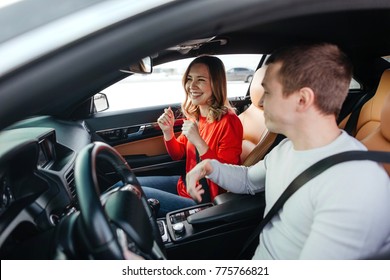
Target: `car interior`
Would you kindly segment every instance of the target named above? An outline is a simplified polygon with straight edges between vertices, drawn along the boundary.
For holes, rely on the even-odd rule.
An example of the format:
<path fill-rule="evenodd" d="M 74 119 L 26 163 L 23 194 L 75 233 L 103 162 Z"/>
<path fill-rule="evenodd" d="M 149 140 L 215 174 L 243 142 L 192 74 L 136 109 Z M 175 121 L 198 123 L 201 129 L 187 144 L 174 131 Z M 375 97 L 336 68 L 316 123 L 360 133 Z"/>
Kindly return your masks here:
<path fill-rule="evenodd" d="M 241 249 L 262 218 L 265 206 L 264 192 L 253 195 L 225 193 L 216 197 L 214 201 L 171 212 L 164 218 L 155 219 L 156 203 L 143 195 L 136 177 L 152 175 L 184 175 L 185 160 L 173 161 L 166 152 L 162 133 L 155 121 L 168 105 L 175 111 L 175 134 L 180 135 L 183 119 L 179 103 L 116 111 L 98 111 L 94 95 L 127 77 L 138 74 L 147 75 L 144 64 L 149 61 L 152 68 L 171 61 L 207 54 L 215 55 L 234 54 L 261 54 L 256 70 L 264 66 L 267 56 L 280 46 L 300 42 L 332 41 L 338 44 L 350 57 L 354 67 L 353 78 L 359 87 L 351 87 L 338 118 L 339 127 L 346 130 L 364 144 L 369 150 L 390 151 L 390 61 L 390 40 L 385 31 L 390 30 L 389 8 L 364 9 L 363 0 L 353 9 L 348 9 L 334 1 L 333 7 L 320 12 L 325 6 L 319 4 L 317 12 L 314 6 L 306 12 L 291 10 L 291 15 L 277 13 L 270 19 L 255 19 L 252 13 L 267 9 L 257 3 L 255 11 L 240 10 L 234 18 L 234 7 L 225 12 L 231 20 L 210 20 L 209 24 L 194 27 L 185 34 L 168 19 L 183 19 L 183 27 L 192 26 L 197 22 L 190 16 L 192 7 L 179 4 L 170 12 L 149 15 L 138 19 L 141 27 L 137 30 L 131 27 L 131 20 L 120 22 L 111 29 L 107 28 L 39 60 L 20 70 L 0 77 L 0 90 L 3 94 L 21 91 L 25 93 L 23 101 L 11 96 L 1 108 L 4 116 L 0 121 L 0 179 L 2 200 L 0 211 L 0 259 L 123 259 L 123 251 L 128 250 L 147 259 L 197 260 L 250 258 L 259 240 L 254 240 L 251 248 L 242 254 Z M 244 133 L 243 148 L 246 141 L 252 142 L 242 158 L 242 165 L 251 166 L 261 159 L 285 137 L 268 131 L 259 133 L 259 118 L 255 117 L 261 112 L 252 86 L 257 80 L 255 76 L 248 85 L 244 98 L 231 98 L 230 101 L 243 121 Z M 175 33 L 158 43 L 158 50 L 153 46 L 155 30 L 142 36 L 147 20 L 162 22 L 167 34 Z M 141 51 L 131 44 L 131 38 L 137 38 L 144 47 Z M 115 52 L 106 52 L 111 43 L 116 46 Z M 43 79 L 50 76 L 46 83 L 36 83 L 34 79 Z M 99 96 L 108 105 L 110 101 L 104 94 Z M 223 18 L 224 12 L 215 12 L 216 17 Z M 242 20 L 249 15 L 251 19 L 243 25 Z M 389 176 L 390 164 L 384 164 Z M 131 93 L 136 98 L 144 92 Z M 123 186 L 115 185 L 122 180 Z"/>
<path fill-rule="evenodd" d="M 374 96 L 362 106 L 357 123 L 357 128 L 355 137 L 363 143 L 369 150 L 390 151 L 389 140 L 389 135 L 387 131 L 388 128 L 387 121 L 389 121 L 389 112 L 388 108 L 390 100 L 390 69 L 386 69 L 383 73 L 376 92 Z M 390 168 L 388 164 L 383 165 L 389 174 Z"/>

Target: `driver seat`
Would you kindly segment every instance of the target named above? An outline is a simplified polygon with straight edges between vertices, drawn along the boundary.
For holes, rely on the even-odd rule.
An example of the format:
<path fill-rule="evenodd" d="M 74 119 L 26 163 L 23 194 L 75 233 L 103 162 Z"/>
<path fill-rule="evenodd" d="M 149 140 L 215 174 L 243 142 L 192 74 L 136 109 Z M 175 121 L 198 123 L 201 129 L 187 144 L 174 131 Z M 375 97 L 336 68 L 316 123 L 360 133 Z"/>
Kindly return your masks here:
<path fill-rule="evenodd" d="M 383 73 L 375 95 L 362 109 L 359 118 L 358 126 L 359 128 L 356 138 L 362 142 L 367 148 L 369 150 L 390 152 L 390 69 L 386 69 Z M 389 175 L 390 177 L 390 164 L 384 164 L 384 167 Z M 367 115 L 375 116 L 371 119 L 367 121 Z"/>
<path fill-rule="evenodd" d="M 356 139 L 361 140 L 368 136 L 372 131 L 377 129 L 380 125 L 381 121 L 381 115 L 382 109 L 385 103 L 385 100 L 390 93 L 390 69 L 388 69 L 383 72 L 377 88 L 375 93 L 362 107 L 357 120 L 355 134 L 353 135 Z M 345 128 L 347 122 L 349 117 L 351 117 L 351 114 L 340 123 L 339 128 Z"/>

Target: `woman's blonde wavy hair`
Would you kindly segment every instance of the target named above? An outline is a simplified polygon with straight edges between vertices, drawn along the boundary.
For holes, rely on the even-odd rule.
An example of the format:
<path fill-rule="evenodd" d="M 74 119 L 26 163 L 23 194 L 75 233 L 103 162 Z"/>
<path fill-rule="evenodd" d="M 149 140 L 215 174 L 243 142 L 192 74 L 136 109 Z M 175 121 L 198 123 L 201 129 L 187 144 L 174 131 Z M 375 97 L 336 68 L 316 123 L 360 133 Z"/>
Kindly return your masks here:
<path fill-rule="evenodd" d="M 199 120 L 200 112 L 199 106 L 194 105 L 189 97 L 189 94 L 186 89 L 186 84 L 188 80 L 189 71 L 194 64 L 202 64 L 206 65 L 209 71 L 212 92 L 212 96 L 209 102 L 210 109 L 206 118 L 209 123 L 214 122 L 215 120 L 219 121 L 228 111 L 233 109 L 227 98 L 227 85 L 225 68 L 223 62 L 218 58 L 214 56 L 203 55 L 196 58 L 190 63 L 185 72 L 183 77 L 182 82 L 186 95 L 184 102 L 182 104 L 182 110 L 185 116 L 190 119 L 194 119 Z"/>

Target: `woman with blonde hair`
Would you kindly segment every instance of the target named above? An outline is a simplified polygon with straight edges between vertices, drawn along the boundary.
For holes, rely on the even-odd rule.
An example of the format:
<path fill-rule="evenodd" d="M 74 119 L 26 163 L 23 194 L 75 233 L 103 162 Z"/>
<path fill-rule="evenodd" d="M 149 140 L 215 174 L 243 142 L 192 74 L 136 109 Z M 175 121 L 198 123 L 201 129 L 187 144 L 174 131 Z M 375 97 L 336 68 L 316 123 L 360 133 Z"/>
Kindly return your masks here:
<path fill-rule="evenodd" d="M 169 154 L 173 160 L 186 159 L 186 172 L 190 171 L 199 161 L 206 159 L 216 159 L 224 163 L 239 164 L 242 147 L 242 140 L 243 132 L 242 125 L 234 110 L 230 105 L 227 96 L 227 86 L 225 68 L 223 63 L 219 58 L 212 56 L 200 56 L 192 61 L 185 72 L 182 80 L 186 96 L 181 108 L 185 118 L 182 128 L 182 132 L 176 139 L 173 128 L 176 119 L 171 108 L 164 109 L 164 113 L 158 118 L 157 122 L 163 133 L 166 147 Z M 147 197 L 156 199 L 160 201 L 159 217 L 171 211 L 195 205 L 196 203 L 186 191 L 185 179 L 180 176 L 152 176 L 148 177 L 138 177 L 139 181 Z M 212 181 L 206 180 L 201 183 L 205 186 L 204 201 L 212 201 L 218 194 L 226 192 Z"/>

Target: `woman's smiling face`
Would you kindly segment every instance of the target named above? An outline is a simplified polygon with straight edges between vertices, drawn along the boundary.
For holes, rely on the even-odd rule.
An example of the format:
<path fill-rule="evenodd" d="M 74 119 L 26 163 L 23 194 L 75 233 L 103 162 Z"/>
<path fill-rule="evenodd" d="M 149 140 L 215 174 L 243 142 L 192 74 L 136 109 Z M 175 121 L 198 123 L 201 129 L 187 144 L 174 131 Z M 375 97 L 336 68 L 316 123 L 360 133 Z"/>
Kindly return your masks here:
<path fill-rule="evenodd" d="M 209 105 L 208 101 L 212 96 L 212 90 L 209 71 L 207 66 L 205 64 L 197 63 L 192 65 L 189 72 L 187 77 L 186 88 L 187 93 L 193 104 L 194 105 L 202 107 L 208 107 Z"/>

